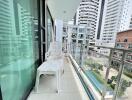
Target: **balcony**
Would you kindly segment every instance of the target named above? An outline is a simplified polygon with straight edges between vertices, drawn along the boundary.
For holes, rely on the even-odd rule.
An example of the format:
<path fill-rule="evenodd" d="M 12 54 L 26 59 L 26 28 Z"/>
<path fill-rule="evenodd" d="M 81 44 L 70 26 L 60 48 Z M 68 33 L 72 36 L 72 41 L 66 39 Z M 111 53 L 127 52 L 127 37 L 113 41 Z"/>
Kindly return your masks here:
<path fill-rule="evenodd" d="M 64 74 L 61 75 L 60 90 L 58 94 L 56 91 L 56 77 L 53 75 L 41 75 L 40 80 L 39 88 L 37 93 L 33 88 L 34 88 L 36 77 L 36 71 L 39 66 L 44 62 L 44 55 L 49 48 L 51 42 L 57 39 L 62 42 L 61 37 L 62 34 L 57 31 L 63 27 L 60 19 L 67 21 L 73 16 L 78 5 L 81 0 L 44 0 L 8 0 L 0 0 L 0 9 L 2 14 L 0 16 L 1 20 L 0 27 L 0 86 L 0 100 L 131 100 L 132 98 L 132 61 L 132 50 L 129 50 L 121 48 L 111 48 L 103 47 L 99 46 L 98 48 L 108 49 L 110 52 L 109 56 L 102 54 L 96 50 L 94 44 L 95 41 L 89 41 L 95 37 L 90 36 L 86 38 L 88 42 L 84 43 L 82 39 L 86 36 L 77 36 L 77 34 L 73 35 L 73 38 L 80 38 L 79 42 L 78 40 L 73 39 L 74 44 L 68 42 L 68 38 L 65 42 L 67 43 L 59 43 L 64 45 L 64 65 L 63 63 L 64 70 Z M 64 40 L 68 37 L 65 29 Z M 84 33 L 83 27 L 81 28 L 80 33 Z M 75 28 L 72 33 L 79 31 Z M 55 24 L 58 20 L 61 24 Z M 132 44 L 129 44 L 129 48 L 132 48 Z M 45 10 L 46 16 L 43 16 Z M 78 41 L 78 45 L 74 43 Z M 96 30 L 92 29 L 93 33 Z M 28 94 L 31 94 L 27 97 L 27 96 Z"/>
<path fill-rule="evenodd" d="M 132 48 L 132 43 L 130 42 L 117 42 L 116 45 L 117 48 L 121 48 L 130 49 Z"/>
<path fill-rule="evenodd" d="M 42 76 L 41 80 L 40 81 L 39 89 L 38 93 L 34 92 L 34 89 L 31 93 L 28 99 L 26 100 L 82 100 L 81 89 L 79 89 L 78 84 L 75 82 L 78 81 L 75 76 L 77 76 L 74 74 L 76 74 L 71 63 L 69 58 L 67 57 L 65 57 L 64 60 L 64 73 L 61 78 L 61 90 L 59 94 L 58 94 L 55 92 L 56 88 L 56 80 L 54 76 Z"/>

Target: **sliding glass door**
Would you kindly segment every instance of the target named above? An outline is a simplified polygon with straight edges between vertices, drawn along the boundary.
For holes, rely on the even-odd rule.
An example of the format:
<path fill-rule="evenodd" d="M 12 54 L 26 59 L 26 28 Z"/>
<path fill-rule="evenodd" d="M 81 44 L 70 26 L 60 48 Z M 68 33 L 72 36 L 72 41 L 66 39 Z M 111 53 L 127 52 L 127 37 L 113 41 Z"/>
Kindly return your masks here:
<path fill-rule="evenodd" d="M 36 7 L 37 3 L 36 4 L 34 3 L 38 0 L 0 0 L 0 83 L 3 100 L 21 100 L 25 94 L 31 86 L 35 77 L 35 69 L 37 66 L 37 60 L 39 59 L 38 42 L 37 35 L 39 34 L 35 31 L 35 27 L 34 27 L 37 22 L 33 22 L 35 21 L 33 20 L 37 18 L 37 11 Z"/>

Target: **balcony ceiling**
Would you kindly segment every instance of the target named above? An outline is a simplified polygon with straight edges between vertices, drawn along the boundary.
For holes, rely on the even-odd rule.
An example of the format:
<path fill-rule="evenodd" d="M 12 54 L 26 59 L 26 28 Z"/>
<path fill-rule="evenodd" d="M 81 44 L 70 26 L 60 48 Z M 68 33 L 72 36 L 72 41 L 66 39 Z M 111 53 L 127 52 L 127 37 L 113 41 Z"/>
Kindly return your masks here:
<path fill-rule="evenodd" d="M 61 19 L 65 21 L 68 21 L 72 19 L 75 14 L 80 2 L 82 1 L 80 0 L 47 0 L 48 5 L 52 16 L 54 19 Z"/>

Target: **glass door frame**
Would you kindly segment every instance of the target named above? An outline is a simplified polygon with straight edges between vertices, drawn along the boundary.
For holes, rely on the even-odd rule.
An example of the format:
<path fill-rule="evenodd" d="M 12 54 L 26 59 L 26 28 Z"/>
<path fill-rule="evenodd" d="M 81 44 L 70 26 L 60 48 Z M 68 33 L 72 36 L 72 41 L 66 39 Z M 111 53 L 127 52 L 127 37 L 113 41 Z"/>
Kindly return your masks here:
<path fill-rule="evenodd" d="M 2 98 L 1 86 L 0 87 L 0 100 L 4 100 Z"/>

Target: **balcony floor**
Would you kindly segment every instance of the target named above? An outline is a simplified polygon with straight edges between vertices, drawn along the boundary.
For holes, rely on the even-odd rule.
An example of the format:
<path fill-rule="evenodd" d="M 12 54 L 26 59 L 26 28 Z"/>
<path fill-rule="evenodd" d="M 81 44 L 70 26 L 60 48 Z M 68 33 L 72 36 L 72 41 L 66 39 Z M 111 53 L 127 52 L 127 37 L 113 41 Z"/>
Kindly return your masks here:
<path fill-rule="evenodd" d="M 81 96 L 79 92 L 79 90 L 76 83 L 71 69 L 72 65 L 70 61 L 69 62 L 68 58 L 65 58 L 64 61 L 64 73 L 61 78 L 61 90 L 59 94 L 57 93 L 55 93 L 56 87 L 56 77 L 54 76 L 42 76 L 40 80 L 39 90 L 38 93 L 35 93 L 34 90 L 32 91 L 27 100 L 82 100 Z"/>

